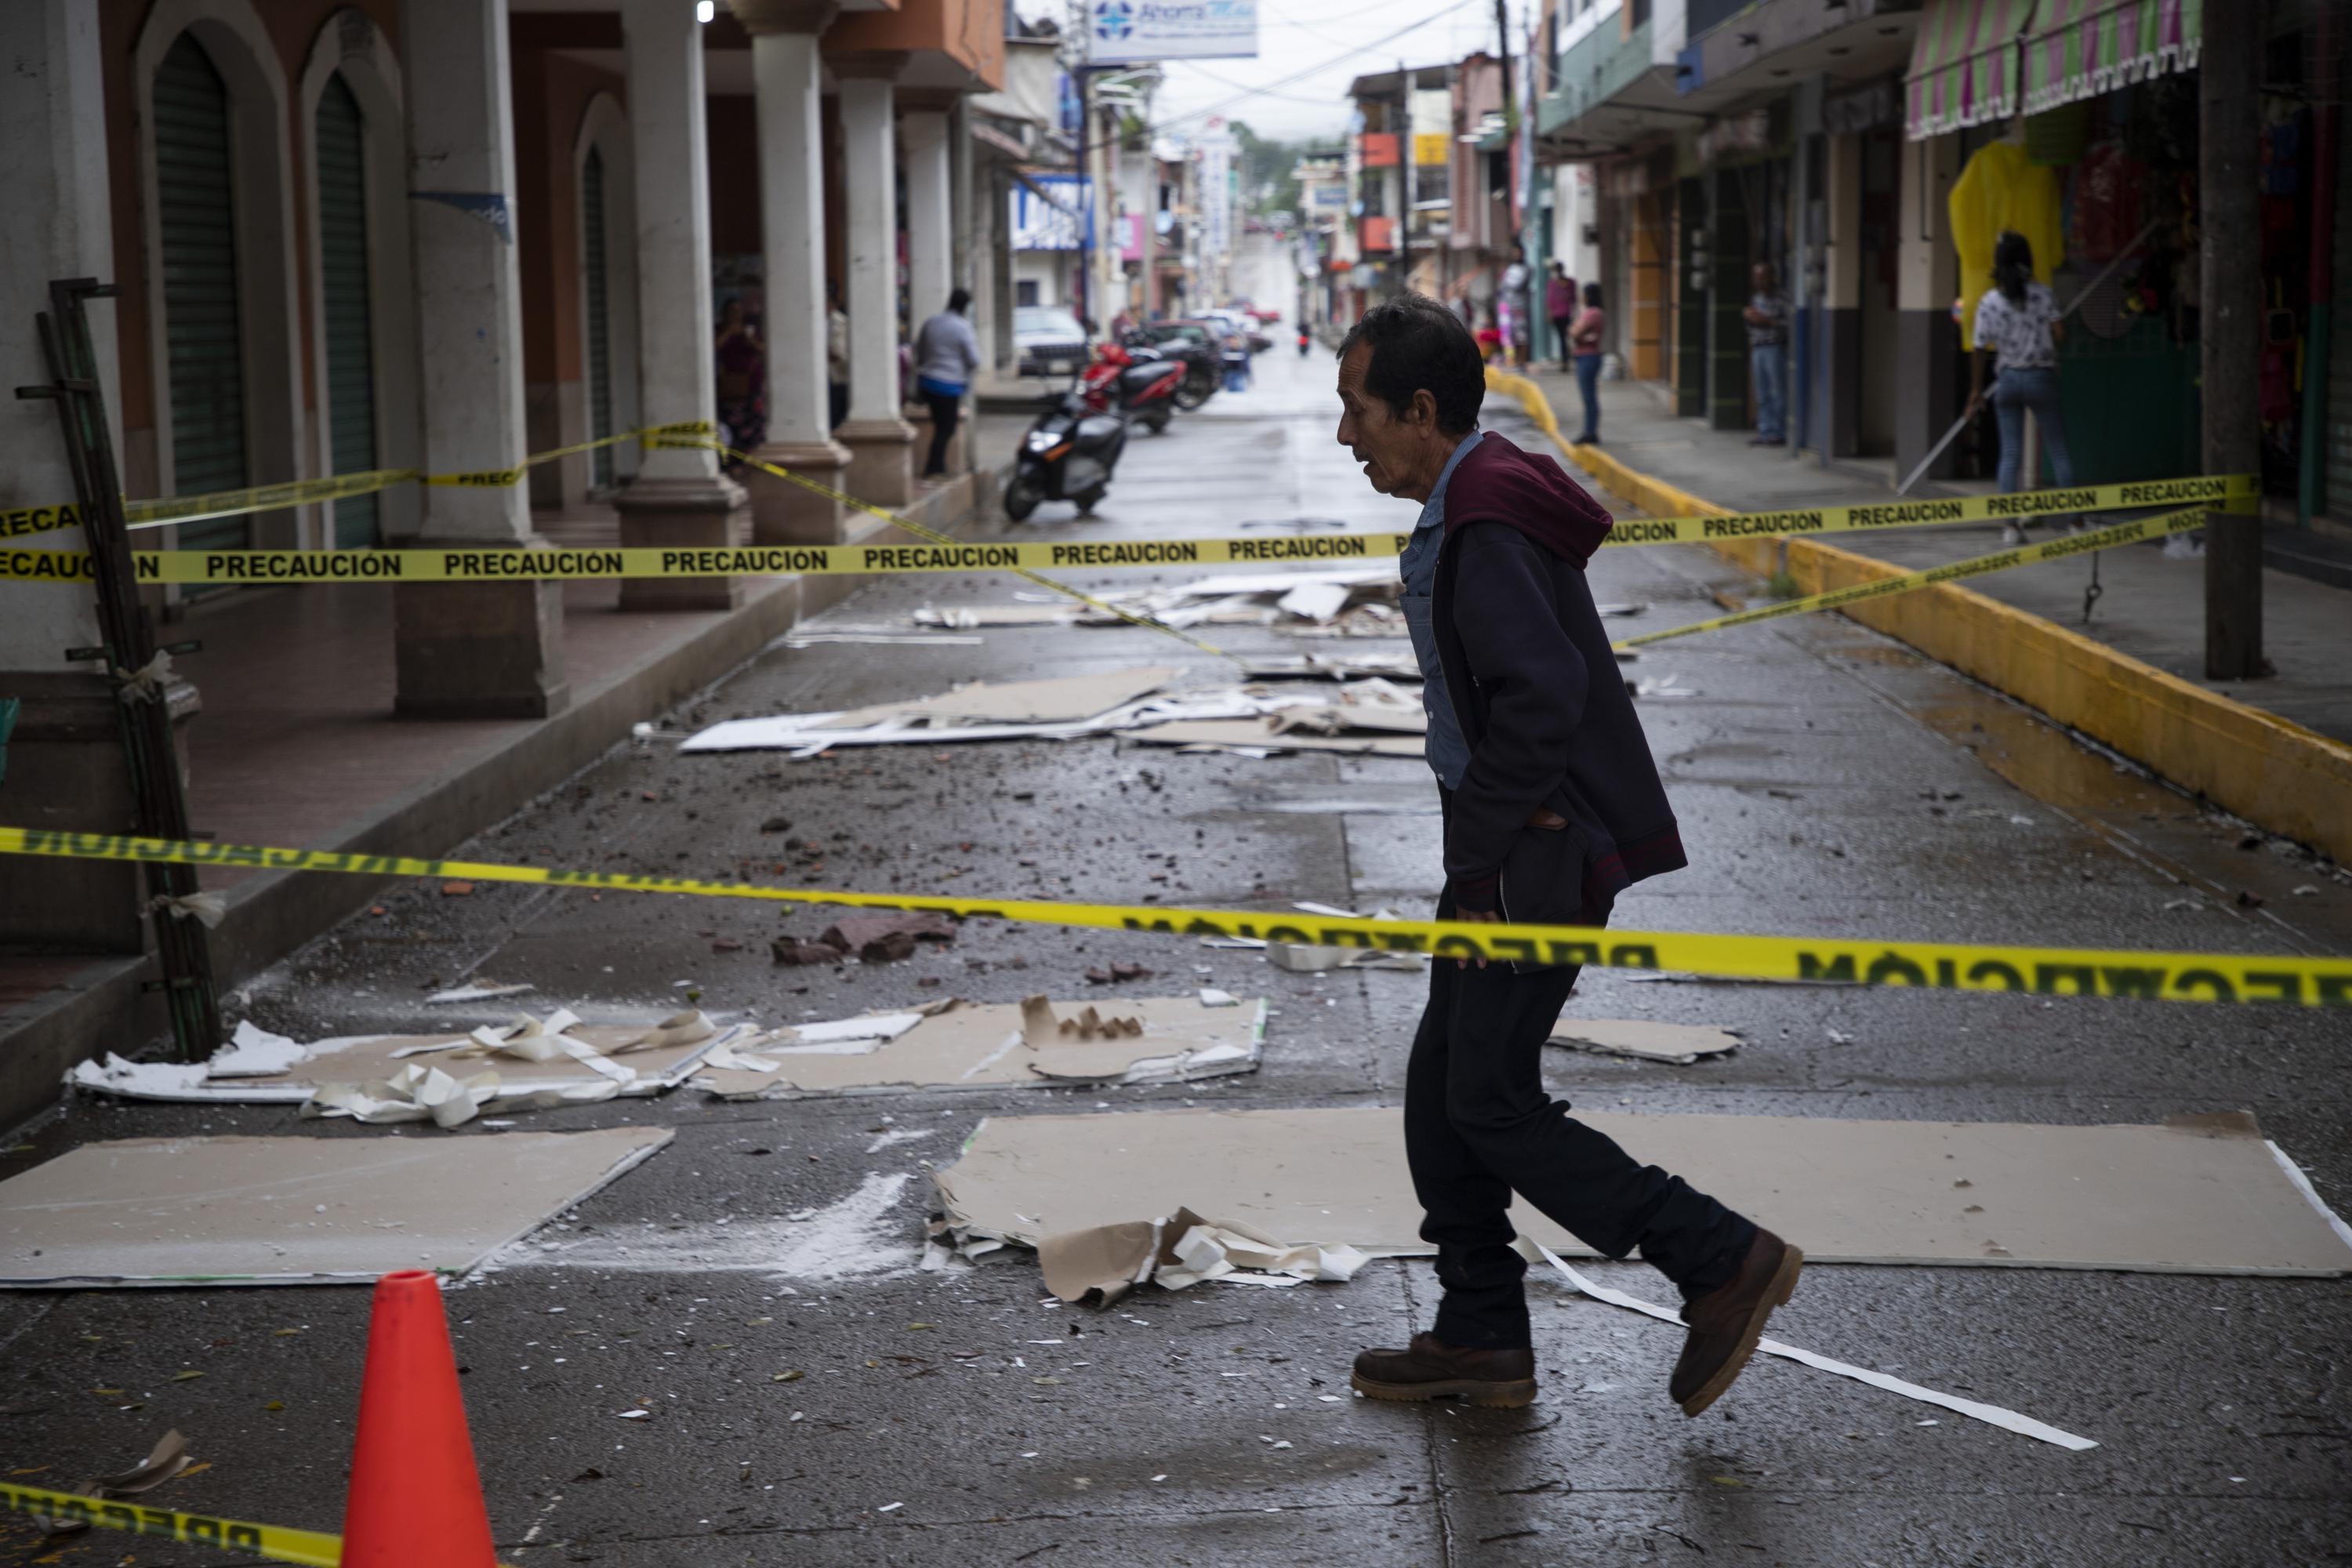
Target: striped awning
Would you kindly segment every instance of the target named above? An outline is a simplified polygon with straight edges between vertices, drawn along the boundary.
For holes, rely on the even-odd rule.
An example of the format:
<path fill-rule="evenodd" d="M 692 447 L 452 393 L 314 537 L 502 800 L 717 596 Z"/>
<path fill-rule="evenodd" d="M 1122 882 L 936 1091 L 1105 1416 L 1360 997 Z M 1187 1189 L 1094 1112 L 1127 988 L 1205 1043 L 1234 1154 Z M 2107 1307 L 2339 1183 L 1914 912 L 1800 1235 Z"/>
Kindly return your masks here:
<path fill-rule="evenodd" d="M 1927 0 L 1916 32 L 1912 59 L 1906 78 L 1906 130 L 1909 140 L 1920 140 L 2014 114 L 2020 105 L 2018 42 L 2035 9 L 2035 0 Z"/>
<path fill-rule="evenodd" d="M 2204 0 L 2042 0 L 2024 47 L 2023 97 L 2025 112 L 2037 113 L 2076 100 L 2101 95 L 2124 84 L 2196 68 L 2201 45 Z"/>

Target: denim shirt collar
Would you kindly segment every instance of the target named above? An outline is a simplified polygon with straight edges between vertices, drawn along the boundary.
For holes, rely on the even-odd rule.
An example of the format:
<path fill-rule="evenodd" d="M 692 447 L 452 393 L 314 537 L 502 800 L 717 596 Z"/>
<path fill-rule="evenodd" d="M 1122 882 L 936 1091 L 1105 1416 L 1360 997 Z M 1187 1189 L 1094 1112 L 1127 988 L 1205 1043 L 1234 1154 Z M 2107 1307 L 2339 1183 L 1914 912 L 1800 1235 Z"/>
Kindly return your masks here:
<path fill-rule="evenodd" d="M 1415 524 L 1415 531 L 1439 526 L 1443 523 L 1445 494 L 1452 473 L 1463 459 L 1483 438 L 1484 432 L 1474 429 L 1455 447 L 1442 469 Z"/>

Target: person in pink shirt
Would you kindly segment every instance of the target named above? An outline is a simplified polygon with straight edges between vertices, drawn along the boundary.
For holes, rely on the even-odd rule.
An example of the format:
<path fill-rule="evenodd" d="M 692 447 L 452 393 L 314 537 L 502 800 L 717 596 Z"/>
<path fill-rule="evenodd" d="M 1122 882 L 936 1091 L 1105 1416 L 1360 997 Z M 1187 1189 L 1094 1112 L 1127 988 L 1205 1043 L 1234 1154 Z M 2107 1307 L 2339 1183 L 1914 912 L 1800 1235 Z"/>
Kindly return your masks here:
<path fill-rule="evenodd" d="M 1570 370 L 1570 330 L 1577 311 L 1577 289 L 1575 280 L 1568 276 L 1561 262 L 1555 260 L 1550 263 L 1546 287 L 1546 313 L 1552 325 L 1559 353 L 1560 368 L 1563 372 Z"/>

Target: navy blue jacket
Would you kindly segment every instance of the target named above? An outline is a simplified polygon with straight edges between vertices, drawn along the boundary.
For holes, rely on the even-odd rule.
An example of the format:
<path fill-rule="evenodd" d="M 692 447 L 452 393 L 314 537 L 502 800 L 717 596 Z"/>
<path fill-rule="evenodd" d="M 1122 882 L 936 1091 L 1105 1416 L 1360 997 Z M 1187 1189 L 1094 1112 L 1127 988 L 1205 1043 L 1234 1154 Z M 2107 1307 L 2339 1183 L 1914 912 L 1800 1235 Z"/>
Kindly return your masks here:
<path fill-rule="evenodd" d="M 1673 813 L 1586 582 L 1584 566 L 1611 527 L 1611 516 L 1548 457 L 1529 454 L 1490 431 L 1449 479 L 1432 614 L 1445 685 L 1472 754 L 1446 818 L 1444 867 L 1459 908 L 1546 923 L 1599 923 L 1625 886 L 1687 864 Z M 1563 830 L 1529 826 L 1540 807 L 1567 819 Z"/>

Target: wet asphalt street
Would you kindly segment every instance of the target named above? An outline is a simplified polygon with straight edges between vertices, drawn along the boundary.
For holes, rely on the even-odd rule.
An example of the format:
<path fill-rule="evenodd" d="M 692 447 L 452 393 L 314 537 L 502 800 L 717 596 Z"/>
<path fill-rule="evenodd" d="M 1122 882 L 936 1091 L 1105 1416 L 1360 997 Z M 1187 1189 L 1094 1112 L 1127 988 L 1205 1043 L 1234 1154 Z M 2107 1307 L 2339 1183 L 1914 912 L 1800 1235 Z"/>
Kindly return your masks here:
<path fill-rule="evenodd" d="M 1772 1332 L 1794 1343 L 2095 1437 L 2077 1454 L 1797 1366 L 1759 1361 L 1714 1411 L 1685 1421 L 1664 1392 L 1678 1333 L 1530 1278 L 1544 1395 L 1525 1412 L 1380 1405 L 1346 1396 L 1349 1357 L 1425 1326 L 1434 1297 L 1426 1262 L 1376 1262 L 1347 1285 L 1142 1292 L 1102 1312 L 1051 1303 L 1026 1253 L 934 1275 L 917 1270 L 930 1177 L 990 1115 L 1399 1103 L 1421 975 L 1298 975 L 1187 941 L 972 922 L 953 944 L 886 965 L 772 966 L 770 938 L 822 931 L 824 910 L 488 885 L 461 899 L 405 886 L 249 988 L 232 1013 L 303 1037 L 446 1026 L 424 994 L 470 977 L 534 984 L 533 1008 L 652 1018 L 680 1005 L 785 1022 L 918 1001 L 1087 995 L 1089 966 L 1144 963 L 1148 994 L 1215 985 L 1273 1006 L 1260 1072 L 1156 1089 L 916 1091 L 833 1101 L 719 1104 L 698 1092 L 517 1116 L 532 1130 L 657 1123 L 673 1144 L 448 1296 L 491 1518 L 506 1563 L 637 1565 L 1149 1563 L 2302 1563 L 2352 1552 L 2352 1300 L 2343 1281 L 1965 1268 L 1814 1267 Z M 2312 953 L 2352 952 L 2352 882 L 2055 733 L 2012 705 L 1850 622 L 1820 616 L 1736 630 L 1652 651 L 1627 671 L 1689 690 L 1641 704 L 1694 864 L 1630 893 L 1617 923 L 1653 929 Z M 633 742 L 457 854 L 467 858 L 850 888 L 1275 908 L 1294 900 L 1428 912 L 1438 876 L 1433 786 L 1419 761 L 1187 755 L 1110 741 L 870 748 L 805 761 Z M 2029 996 L 1663 982 L 1588 973 L 1580 1011 L 1738 1028 L 1740 1051 L 1685 1068 L 1553 1052 L 1553 1090 L 1591 1109 L 2048 1123 L 2155 1122 L 2182 1113 L 2249 1109 L 2339 1211 L 2352 1208 L 2352 1084 L 2342 1015 Z M 55 1484 L 132 1464 L 172 1426 L 211 1468 L 157 1494 L 168 1506 L 318 1529 L 337 1527 L 366 1324 L 364 1290 L 314 1289 L 0 1296 L 6 1470 Z M 1259 384 L 1133 444 L 1098 521 L 1051 505 L 1013 536 L 1117 538 L 1409 525 L 1330 442 L 1329 360 L 1265 359 Z M 982 644 L 780 647 L 665 720 L 665 728 L 919 696 L 956 683 L 1213 660 L 1143 629 L 991 629 Z M 81 1100 L 19 1142 L 10 1171 L 83 1141 L 204 1131 L 370 1139 L 394 1131 L 298 1121 L 290 1108 L 194 1109 Z M 1648 606 L 1624 631 L 1699 620 L 1754 584 L 1696 547 L 1603 552 L 1595 596 Z M 1021 584 L 918 578 L 870 585 L 830 618 L 873 625 L 933 603 L 1008 604 Z M 194 1564 L 194 1550 L 109 1536 L 47 1548 L 9 1521 L 0 1563 Z M 1270 654 L 1336 646 L 1221 626 L 1226 647 Z M 1654 1300 L 1671 1288 L 1627 1264 L 1596 1275 Z"/>

